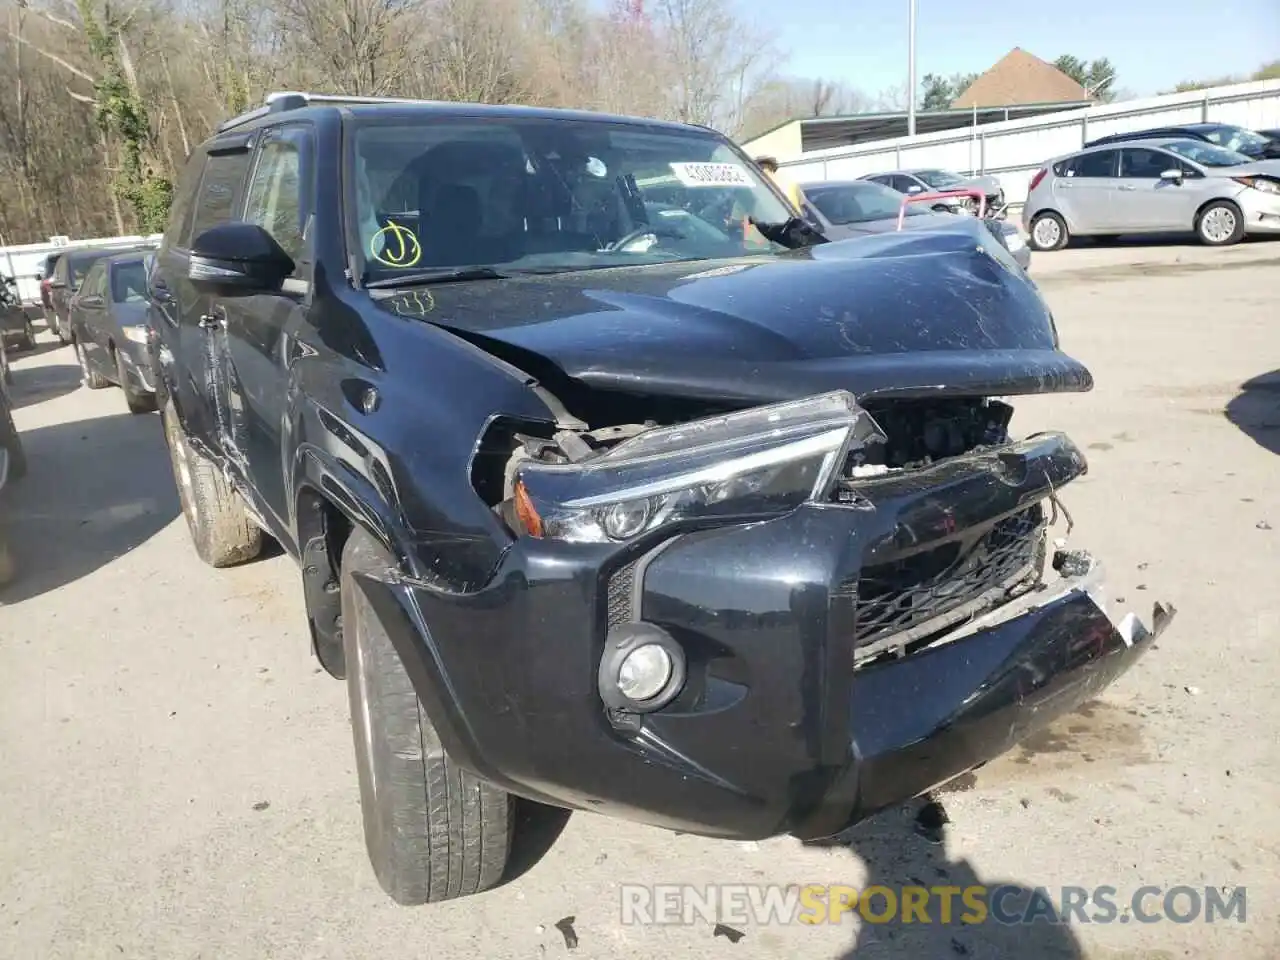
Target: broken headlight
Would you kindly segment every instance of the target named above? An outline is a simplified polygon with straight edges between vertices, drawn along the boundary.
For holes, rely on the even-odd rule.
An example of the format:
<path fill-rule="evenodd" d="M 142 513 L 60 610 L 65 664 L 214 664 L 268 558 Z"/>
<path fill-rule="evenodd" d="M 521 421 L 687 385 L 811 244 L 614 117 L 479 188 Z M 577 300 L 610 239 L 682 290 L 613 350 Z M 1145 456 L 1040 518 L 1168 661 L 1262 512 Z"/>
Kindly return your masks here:
<path fill-rule="evenodd" d="M 576 463 L 523 462 L 516 472 L 515 511 L 527 534 L 580 542 L 620 542 L 680 521 L 762 519 L 788 512 L 806 501 L 824 499 L 851 449 L 885 440 L 880 428 L 848 392 L 842 391 L 776 404 L 649 431 Z"/>

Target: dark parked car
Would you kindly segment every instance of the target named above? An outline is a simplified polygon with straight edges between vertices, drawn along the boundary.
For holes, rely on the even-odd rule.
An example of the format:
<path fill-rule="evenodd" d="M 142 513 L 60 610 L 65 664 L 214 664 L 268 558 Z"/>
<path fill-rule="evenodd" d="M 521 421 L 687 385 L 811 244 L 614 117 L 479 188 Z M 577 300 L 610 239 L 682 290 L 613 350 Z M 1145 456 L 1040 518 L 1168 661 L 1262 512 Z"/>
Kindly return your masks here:
<path fill-rule="evenodd" d="M 26 473 L 26 459 L 20 436 L 12 418 L 7 371 L 7 363 L 2 346 L 0 346 L 0 362 L 4 375 L 0 375 L 0 587 L 9 582 L 15 574 L 15 564 L 10 543 L 8 502 L 12 484 Z"/>
<path fill-rule="evenodd" d="M 90 268 L 69 307 L 70 335 L 82 373 L 82 382 L 92 390 L 115 384 L 123 390 L 130 412 L 142 413 L 156 410 L 151 359 L 148 352 L 147 280 L 144 253 L 134 252 L 101 257 Z"/>
<path fill-rule="evenodd" d="M 1061 351 L 1050 311 L 1025 273 L 964 230 L 902 231 L 832 243 L 797 221 L 781 194 L 734 143 L 706 128 L 575 112 L 488 105 L 347 101 L 289 93 L 226 125 L 190 155 L 150 282 L 158 399 L 183 511 L 198 554 L 217 568 L 254 558 L 267 532 L 298 562 L 314 651 L 330 672 L 347 680 L 368 851 L 380 884 L 401 904 L 451 899 L 498 883 L 529 801 L 725 838 L 822 837 L 979 766 L 1098 692 L 1146 651 L 1172 614 L 1157 604 L 1151 630 L 1103 604 L 1094 558 L 1047 539 L 1062 489 L 1087 470 L 1083 452 L 1061 432 L 1010 437 L 1011 396 L 1092 388 L 1089 370 Z"/>
<path fill-rule="evenodd" d="M 809 209 L 807 213 L 829 239 L 834 240 L 897 231 L 903 197 L 901 193 L 881 184 L 864 180 L 826 181 L 802 184 L 801 188 Z M 1016 227 L 1005 220 L 985 219 L 977 223 L 971 218 L 960 219 L 949 213 L 940 213 L 920 204 L 908 204 L 902 219 L 902 228 L 916 230 L 955 229 L 986 230 L 1000 242 L 1024 270 L 1030 267 L 1030 250 Z"/>
<path fill-rule="evenodd" d="M 1234 125 L 1215 123 L 1191 123 L 1109 135 L 1092 140 L 1085 144 L 1085 148 L 1127 141 L 1176 138 L 1201 140 L 1244 155 L 1252 160 L 1280 159 L 1280 140 Z"/>
<path fill-rule="evenodd" d="M 40 291 L 41 303 L 46 321 L 46 327 L 51 333 L 53 330 L 53 306 L 51 296 L 51 283 L 58 259 L 63 255 L 63 251 L 56 251 L 46 256 L 43 268 L 39 275 L 40 281 Z"/>
<path fill-rule="evenodd" d="M 35 345 L 35 332 L 28 307 L 22 302 L 16 282 L 11 278 L 0 274 L 0 335 L 6 347 L 17 349 L 33 349 Z"/>
<path fill-rule="evenodd" d="M 47 318 L 51 325 L 50 329 L 64 345 L 71 341 L 69 307 L 71 298 L 78 290 L 89 270 L 100 258 L 122 252 L 143 252 L 154 249 L 155 244 L 135 244 L 137 245 L 99 246 L 72 249 L 61 255 L 55 264 L 50 283 L 50 297 L 52 312 Z"/>

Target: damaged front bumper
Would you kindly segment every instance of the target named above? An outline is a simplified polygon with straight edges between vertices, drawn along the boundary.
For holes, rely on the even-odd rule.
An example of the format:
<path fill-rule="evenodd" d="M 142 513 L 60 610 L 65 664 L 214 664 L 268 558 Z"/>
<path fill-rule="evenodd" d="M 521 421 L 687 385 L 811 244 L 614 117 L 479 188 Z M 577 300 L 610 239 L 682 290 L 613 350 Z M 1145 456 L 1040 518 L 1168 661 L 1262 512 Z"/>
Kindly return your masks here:
<path fill-rule="evenodd" d="M 1045 582 L 1045 504 L 1086 467 L 1082 454 L 1065 436 L 1051 432 L 861 485 L 859 502 L 809 502 L 776 519 L 720 525 L 625 545 L 520 537 L 488 587 L 478 593 L 450 595 L 394 574 L 359 579 L 403 660 L 446 749 L 454 759 L 503 788 L 537 800 L 717 837 L 756 839 L 787 832 L 807 838 L 830 835 L 879 809 L 910 798 L 992 759 L 1034 730 L 1092 698 L 1136 660 L 1167 625 L 1173 611 L 1158 606 L 1149 629 L 1110 610 L 1103 598 L 1100 568 L 1087 554 L 1056 552 L 1058 578 Z M 682 650 L 679 696 L 653 712 L 631 715 L 604 702 L 599 667 L 619 634 L 640 625 L 660 631 Z"/>

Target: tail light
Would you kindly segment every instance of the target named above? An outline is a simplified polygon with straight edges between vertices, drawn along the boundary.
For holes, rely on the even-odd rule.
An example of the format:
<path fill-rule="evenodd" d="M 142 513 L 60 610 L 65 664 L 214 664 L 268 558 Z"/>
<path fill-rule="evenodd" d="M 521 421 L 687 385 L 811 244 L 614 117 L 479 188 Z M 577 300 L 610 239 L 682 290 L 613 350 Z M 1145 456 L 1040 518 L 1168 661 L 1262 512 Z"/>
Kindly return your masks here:
<path fill-rule="evenodd" d="M 1049 170 L 1046 168 L 1041 168 L 1034 176 L 1030 182 L 1028 190 L 1033 191 L 1040 183 L 1046 175 Z"/>

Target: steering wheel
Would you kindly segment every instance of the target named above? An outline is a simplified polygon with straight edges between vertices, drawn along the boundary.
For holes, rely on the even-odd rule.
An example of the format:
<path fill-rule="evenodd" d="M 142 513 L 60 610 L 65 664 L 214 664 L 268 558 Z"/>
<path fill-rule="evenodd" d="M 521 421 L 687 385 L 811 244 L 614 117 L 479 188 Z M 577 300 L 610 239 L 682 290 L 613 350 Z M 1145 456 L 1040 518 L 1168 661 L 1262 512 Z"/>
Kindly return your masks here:
<path fill-rule="evenodd" d="M 654 226 L 642 226 L 630 231 L 620 238 L 604 247 L 604 252 L 618 252 L 624 250 L 628 245 L 645 236 L 651 235 L 658 239 L 665 238 L 679 240 L 686 239 L 684 234 L 670 227 Z"/>

